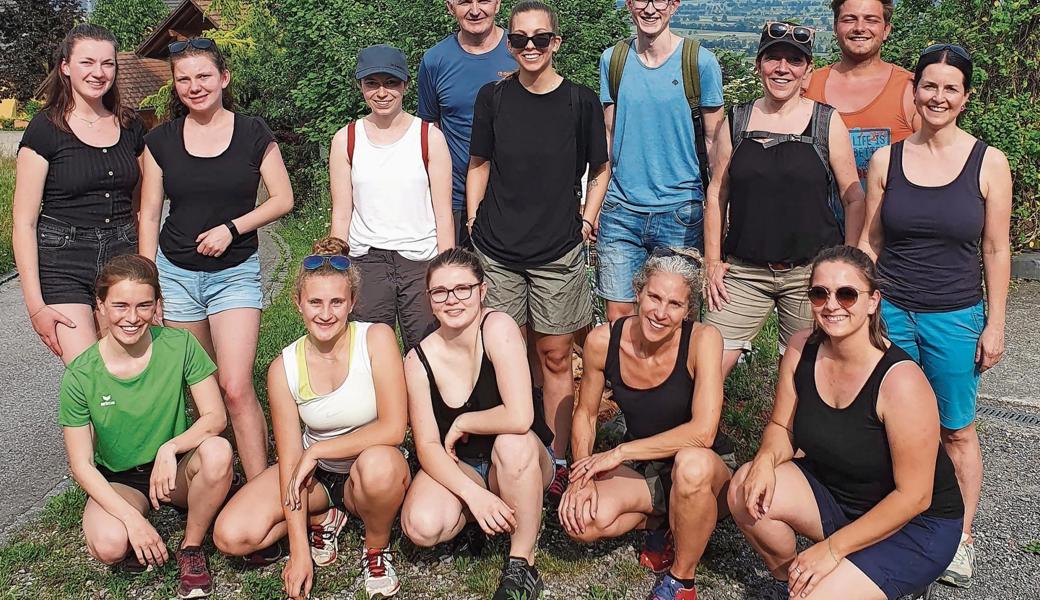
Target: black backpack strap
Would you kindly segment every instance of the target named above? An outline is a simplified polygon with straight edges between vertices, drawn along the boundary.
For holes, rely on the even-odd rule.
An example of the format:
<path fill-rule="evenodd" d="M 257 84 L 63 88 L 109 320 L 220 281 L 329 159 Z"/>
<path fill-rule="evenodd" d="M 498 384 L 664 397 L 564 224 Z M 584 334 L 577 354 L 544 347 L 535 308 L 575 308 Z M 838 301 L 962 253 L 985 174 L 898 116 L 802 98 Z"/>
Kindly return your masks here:
<path fill-rule="evenodd" d="M 735 153 L 741 142 L 745 139 L 744 134 L 746 131 L 751 117 L 754 101 L 733 106 L 731 110 L 730 119 L 730 125 L 732 148 L 732 152 Z"/>
<path fill-rule="evenodd" d="M 707 190 L 710 177 L 710 163 L 706 145 L 704 120 L 701 111 L 701 86 L 699 66 L 699 54 L 700 44 L 697 40 L 683 37 L 681 63 L 684 91 L 691 113 L 691 118 L 694 130 L 695 147 L 703 190 Z"/>
<path fill-rule="evenodd" d="M 842 239 L 845 235 L 845 210 L 829 158 L 829 130 L 835 109 L 827 104 L 815 102 L 811 122 L 811 144 L 823 164 L 827 174 L 830 193 L 829 204 L 837 223 Z"/>
<path fill-rule="evenodd" d="M 586 159 L 587 151 L 583 154 L 581 150 L 584 146 L 587 150 L 585 139 L 584 114 L 582 110 L 579 92 L 578 84 L 565 79 L 562 85 L 569 85 L 570 107 L 571 115 L 572 119 L 575 124 L 575 140 L 576 170 L 584 172 L 585 167 L 587 163 Z M 581 180 L 579 176 L 574 185 L 574 194 L 576 199 L 581 200 L 583 193 L 581 186 Z"/>

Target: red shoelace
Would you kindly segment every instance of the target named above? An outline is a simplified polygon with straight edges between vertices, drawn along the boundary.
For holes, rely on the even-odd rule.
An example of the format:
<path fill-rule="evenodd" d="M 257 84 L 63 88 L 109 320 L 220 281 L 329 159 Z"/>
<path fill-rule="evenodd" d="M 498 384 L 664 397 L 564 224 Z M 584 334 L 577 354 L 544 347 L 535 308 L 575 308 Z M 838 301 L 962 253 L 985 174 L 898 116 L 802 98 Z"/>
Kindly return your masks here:
<path fill-rule="evenodd" d="M 363 565 L 371 577 L 383 577 L 386 575 L 385 560 L 384 556 L 389 554 L 389 550 L 385 549 L 370 548 L 366 550 L 363 560 Z"/>

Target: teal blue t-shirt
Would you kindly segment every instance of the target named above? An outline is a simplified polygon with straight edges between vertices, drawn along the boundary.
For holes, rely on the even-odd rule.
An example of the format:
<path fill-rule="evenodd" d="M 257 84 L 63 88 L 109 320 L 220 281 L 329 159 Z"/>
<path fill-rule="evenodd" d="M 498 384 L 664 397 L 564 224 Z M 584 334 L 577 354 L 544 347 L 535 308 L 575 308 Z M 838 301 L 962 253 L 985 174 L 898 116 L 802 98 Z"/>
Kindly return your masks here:
<path fill-rule="evenodd" d="M 703 202 L 704 194 L 694 140 L 694 130 L 688 102 L 685 95 L 682 73 L 682 44 L 678 45 L 666 62 L 655 68 L 647 68 L 637 56 L 633 43 L 620 83 L 613 130 L 612 173 L 606 196 L 606 201 L 617 203 L 631 210 L 643 212 L 674 210 L 691 201 Z M 714 54 L 702 46 L 699 51 L 698 64 L 701 82 L 701 106 L 711 108 L 723 106 L 723 89 L 721 68 Z M 600 62 L 600 101 L 606 105 L 614 103 L 610 96 L 608 73 L 613 46 L 603 52 Z"/>

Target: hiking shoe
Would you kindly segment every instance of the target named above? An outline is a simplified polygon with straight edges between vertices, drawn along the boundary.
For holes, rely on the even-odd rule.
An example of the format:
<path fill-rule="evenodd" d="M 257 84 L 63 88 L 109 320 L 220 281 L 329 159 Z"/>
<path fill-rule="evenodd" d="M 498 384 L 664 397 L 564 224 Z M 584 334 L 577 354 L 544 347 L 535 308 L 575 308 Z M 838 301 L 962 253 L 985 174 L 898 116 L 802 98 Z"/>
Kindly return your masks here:
<path fill-rule="evenodd" d="M 690 588 L 686 588 L 669 573 L 665 573 L 663 577 L 657 583 L 648 597 L 648 600 L 697 600 L 697 596 L 696 587 Z"/>
<path fill-rule="evenodd" d="M 763 600 L 790 600 L 790 595 L 788 583 L 789 582 L 773 579 L 770 585 L 764 590 L 765 596 L 763 596 Z"/>
<path fill-rule="evenodd" d="M 332 564 L 337 560 L 338 552 L 338 537 L 347 520 L 347 513 L 335 507 L 331 507 L 320 524 L 311 524 L 309 539 L 312 558 L 316 566 L 327 566 Z"/>
<path fill-rule="evenodd" d="M 366 548 L 362 554 L 362 565 L 365 589 L 370 599 L 379 600 L 394 597 L 400 588 L 399 579 L 393 566 L 393 558 L 389 547 L 385 548 Z"/>
<path fill-rule="evenodd" d="M 940 577 L 939 581 L 958 587 L 966 588 L 970 586 L 971 580 L 975 566 L 976 554 L 973 544 L 967 542 L 967 536 L 962 534 L 960 543 L 953 559 L 951 563 Z"/>
<path fill-rule="evenodd" d="M 546 504 L 550 511 L 555 511 L 558 507 L 563 495 L 569 484 L 569 470 L 566 465 L 556 464 L 553 479 L 546 491 Z"/>
<path fill-rule="evenodd" d="M 283 540 L 279 540 L 267 547 L 253 552 L 243 557 L 247 567 L 265 567 L 280 561 L 285 558 L 287 554 L 283 545 Z"/>
<path fill-rule="evenodd" d="M 142 564 L 137 558 L 133 548 L 130 548 L 122 560 L 115 564 L 112 567 L 128 574 L 139 574 L 151 570 L 151 566 L 146 564 Z"/>
<path fill-rule="evenodd" d="M 498 587 L 491 600 L 538 600 L 544 588 L 543 582 L 535 567 L 527 563 L 526 559 L 514 557 L 507 557 L 499 581 Z"/>
<path fill-rule="evenodd" d="M 466 557 L 475 558 L 480 557 L 487 542 L 487 536 L 477 524 L 472 522 L 466 524 L 457 536 L 451 540 L 439 545 L 438 561 L 444 563 L 452 561 L 457 557 Z"/>
<path fill-rule="evenodd" d="M 934 582 L 924 589 L 920 591 L 899 597 L 899 600 L 931 600 L 934 596 L 936 585 Z M 786 595 L 783 600 L 788 600 Z"/>
<path fill-rule="evenodd" d="M 650 569 L 654 574 L 659 575 L 667 571 L 674 562 L 675 554 L 674 541 L 670 529 L 658 529 L 645 532 L 644 543 L 639 559 L 640 565 Z"/>
<path fill-rule="evenodd" d="M 181 548 L 176 555 L 179 573 L 178 599 L 184 599 L 201 598 L 209 596 L 212 590 L 212 580 L 209 572 L 205 554 L 199 546 Z"/>

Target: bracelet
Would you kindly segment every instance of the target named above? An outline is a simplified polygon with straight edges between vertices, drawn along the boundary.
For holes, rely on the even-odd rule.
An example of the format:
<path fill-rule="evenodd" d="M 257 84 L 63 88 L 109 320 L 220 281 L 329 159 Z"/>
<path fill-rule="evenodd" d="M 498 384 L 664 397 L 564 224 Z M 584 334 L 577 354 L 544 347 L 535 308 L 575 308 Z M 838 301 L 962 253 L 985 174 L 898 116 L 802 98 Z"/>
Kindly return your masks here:
<path fill-rule="evenodd" d="M 228 220 L 225 224 L 232 236 L 233 241 L 239 239 L 240 235 L 236 225 L 234 224 L 233 220 Z"/>
<path fill-rule="evenodd" d="M 595 227 L 593 223 L 587 219 L 583 218 L 581 220 L 584 224 L 588 224 L 590 228 L 595 229 Z"/>
<path fill-rule="evenodd" d="M 832 558 L 835 562 L 836 564 L 840 564 L 841 561 L 836 557 L 831 546 L 831 539 L 829 536 L 827 539 L 827 547 L 830 554 Z"/>
<path fill-rule="evenodd" d="M 45 304 L 40 308 L 34 312 L 29 315 L 30 320 L 40 313 L 49 306 Z"/>

